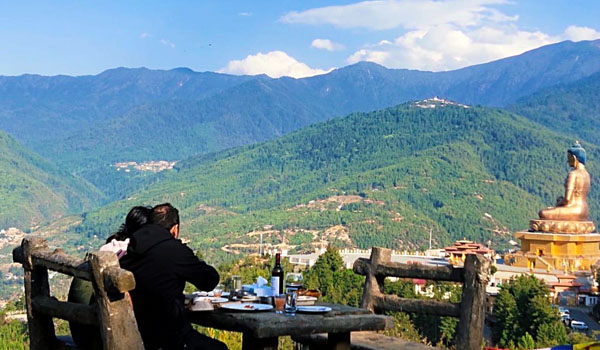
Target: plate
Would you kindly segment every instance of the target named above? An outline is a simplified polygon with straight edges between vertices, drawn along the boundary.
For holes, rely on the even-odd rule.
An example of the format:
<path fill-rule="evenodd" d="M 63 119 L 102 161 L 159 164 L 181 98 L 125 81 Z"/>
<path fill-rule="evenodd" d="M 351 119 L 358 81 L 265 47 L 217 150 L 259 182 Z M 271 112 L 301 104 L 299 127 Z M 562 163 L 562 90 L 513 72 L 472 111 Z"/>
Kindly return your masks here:
<path fill-rule="evenodd" d="M 317 298 L 316 297 L 308 296 L 298 296 L 297 299 L 297 305 L 299 306 L 303 306 L 314 305 L 317 300 Z"/>
<path fill-rule="evenodd" d="M 196 297 L 193 299 L 194 303 L 199 300 L 206 300 L 211 302 L 214 304 L 222 303 L 230 301 L 226 298 L 221 297 L 199 296 L 201 297 Z"/>
<path fill-rule="evenodd" d="M 221 305 L 221 309 L 224 309 L 238 311 L 244 311 L 248 312 L 259 311 L 263 311 L 272 310 L 274 306 L 266 304 L 246 303 L 238 304 L 240 303 L 236 304 L 225 304 Z"/>
<path fill-rule="evenodd" d="M 333 310 L 329 307 L 321 306 L 297 306 L 297 312 L 316 313 L 324 313 L 332 311 Z"/>
<path fill-rule="evenodd" d="M 253 296 L 250 295 L 242 297 L 242 302 L 258 301 L 260 299 L 256 296 Z"/>

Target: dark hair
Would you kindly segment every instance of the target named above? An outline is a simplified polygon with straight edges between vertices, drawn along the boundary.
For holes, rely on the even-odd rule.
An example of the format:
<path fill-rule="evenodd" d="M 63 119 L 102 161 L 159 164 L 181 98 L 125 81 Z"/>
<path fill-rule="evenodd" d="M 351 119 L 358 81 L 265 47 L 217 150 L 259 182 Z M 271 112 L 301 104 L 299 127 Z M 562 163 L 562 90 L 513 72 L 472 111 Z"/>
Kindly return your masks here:
<path fill-rule="evenodd" d="M 114 239 L 120 240 L 124 240 L 129 237 L 142 226 L 151 222 L 152 207 L 143 206 L 134 206 L 129 212 L 126 217 L 125 223 L 121 225 L 118 231 L 107 239 L 107 243 Z"/>
<path fill-rule="evenodd" d="M 166 230 L 170 230 L 174 226 L 180 223 L 179 217 L 178 210 L 169 203 L 164 203 L 155 206 L 152 210 L 151 219 L 152 223 L 160 226 L 166 229 Z"/>

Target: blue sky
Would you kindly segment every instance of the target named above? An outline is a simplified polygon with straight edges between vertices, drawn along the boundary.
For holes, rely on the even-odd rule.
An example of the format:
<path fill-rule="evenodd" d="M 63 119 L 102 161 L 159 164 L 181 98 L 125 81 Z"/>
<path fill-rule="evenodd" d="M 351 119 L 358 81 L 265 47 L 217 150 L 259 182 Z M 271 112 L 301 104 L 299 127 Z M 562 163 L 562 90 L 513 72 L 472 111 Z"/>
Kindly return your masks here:
<path fill-rule="evenodd" d="M 147 1 L 0 1 L 0 75 L 19 75 L 24 73 L 81 75 L 96 74 L 114 67 L 145 67 L 156 69 L 187 67 L 197 71 L 217 71 L 235 74 L 268 74 L 274 77 L 283 76 L 303 77 L 322 73 L 363 60 L 373 61 L 387 67 L 438 71 L 449 70 L 510 56 L 544 45 L 565 40 L 591 40 L 600 38 L 600 0 L 559 1 L 553 0 L 508 1 L 502 0 L 464 0 L 314 1 L 310 0 L 236 1 Z"/>

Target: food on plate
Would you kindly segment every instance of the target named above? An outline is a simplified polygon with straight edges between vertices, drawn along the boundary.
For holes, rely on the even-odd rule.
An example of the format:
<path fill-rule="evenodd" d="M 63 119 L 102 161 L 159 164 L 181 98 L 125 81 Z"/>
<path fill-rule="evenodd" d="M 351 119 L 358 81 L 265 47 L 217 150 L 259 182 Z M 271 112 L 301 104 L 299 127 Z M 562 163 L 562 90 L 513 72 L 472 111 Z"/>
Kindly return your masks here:
<path fill-rule="evenodd" d="M 319 290 L 315 289 L 301 289 L 299 290 L 298 291 L 298 295 L 301 296 L 309 296 L 318 298 L 321 294 Z"/>

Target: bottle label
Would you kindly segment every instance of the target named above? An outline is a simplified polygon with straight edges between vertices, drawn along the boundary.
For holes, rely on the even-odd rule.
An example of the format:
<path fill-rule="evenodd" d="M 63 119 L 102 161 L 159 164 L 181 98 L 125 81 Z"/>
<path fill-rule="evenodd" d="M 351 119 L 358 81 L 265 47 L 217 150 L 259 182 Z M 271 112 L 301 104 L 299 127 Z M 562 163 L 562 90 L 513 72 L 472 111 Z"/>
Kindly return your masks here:
<path fill-rule="evenodd" d="M 280 284 L 280 277 L 276 276 L 272 276 L 271 279 L 271 284 L 272 292 L 273 296 L 281 294 L 281 291 L 279 290 Z"/>

